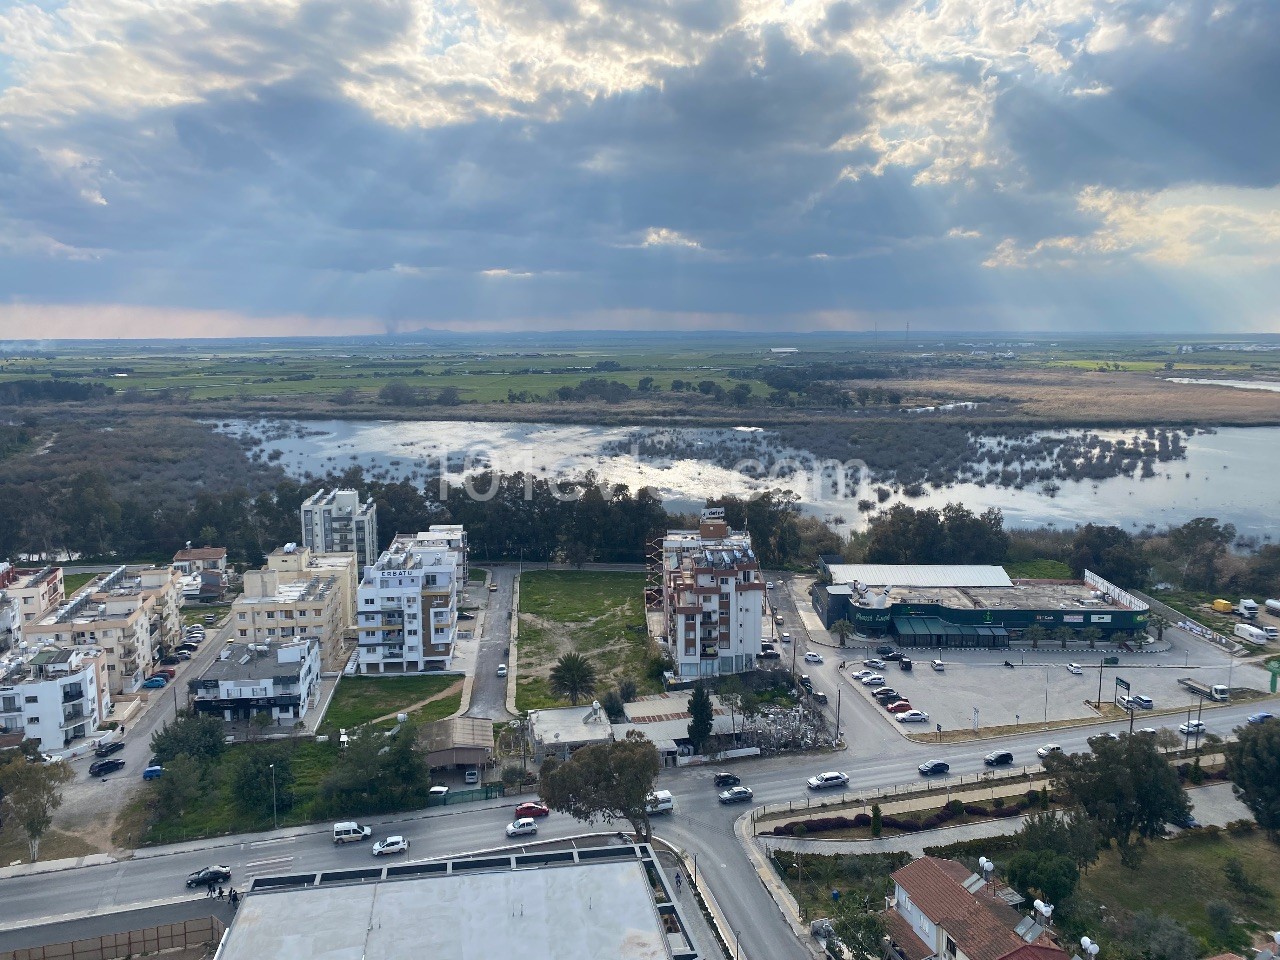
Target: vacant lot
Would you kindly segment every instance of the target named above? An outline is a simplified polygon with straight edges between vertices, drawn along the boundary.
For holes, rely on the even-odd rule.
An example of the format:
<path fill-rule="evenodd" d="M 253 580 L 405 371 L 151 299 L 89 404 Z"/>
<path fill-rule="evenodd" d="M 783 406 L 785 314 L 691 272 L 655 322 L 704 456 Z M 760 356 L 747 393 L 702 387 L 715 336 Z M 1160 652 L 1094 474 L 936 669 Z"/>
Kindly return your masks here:
<path fill-rule="evenodd" d="M 1096 866 L 1081 878 L 1080 891 L 1113 911 L 1118 907 L 1135 912 L 1145 909 L 1171 915 L 1197 936 L 1211 941 L 1212 935 L 1205 912 L 1205 903 L 1222 899 L 1233 904 L 1239 917 L 1272 931 L 1279 920 L 1276 892 L 1280 890 L 1280 848 L 1258 831 L 1240 836 L 1210 829 L 1180 834 L 1177 839 L 1150 844 L 1139 868 L 1133 871 L 1120 865 L 1114 851 L 1103 852 Z M 1230 858 L 1238 859 L 1248 879 L 1270 892 L 1264 895 L 1244 896 L 1227 879 L 1224 869 Z"/>
<path fill-rule="evenodd" d="M 643 691 L 648 686 L 647 671 L 650 653 L 645 624 L 643 604 L 643 574 L 554 571 L 536 571 L 520 576 L 520 599 L 518 709 L 530 709 L 561 704 L 550 692 L 546 681 L 552 667 L 561 654 L 572 651 L 585 655 L 596 668 L 599 694 L 624 676 L 634 679 Z"/>
<path fill-rule="evenodd" d="M 1004 568 L 1009 577 L 1013 579 L 1072 579 L 1072 573 L 1067 564 L 1055 560 L 1039 559 L 1004 564 Z"/>
<path fill-rule="evenodd" d="M 340 681 L 332 702 L 324 718 L 325 725 L 348 729 L 396 713 L 406 711 L 431 698 L 438 698 L 428 705 L 436 709 L 414 711 L 414 719 L 423 722 L 447 716 L 456 709 L 462 683 L 457 675 L 415 675 L 399 677 L 345 677 Z M 446 713 L 435 715 L 449 702 L 453 702 L 453 708 Z M 449 697 L 443 696 L 446 690 L 451 692 Z"/>

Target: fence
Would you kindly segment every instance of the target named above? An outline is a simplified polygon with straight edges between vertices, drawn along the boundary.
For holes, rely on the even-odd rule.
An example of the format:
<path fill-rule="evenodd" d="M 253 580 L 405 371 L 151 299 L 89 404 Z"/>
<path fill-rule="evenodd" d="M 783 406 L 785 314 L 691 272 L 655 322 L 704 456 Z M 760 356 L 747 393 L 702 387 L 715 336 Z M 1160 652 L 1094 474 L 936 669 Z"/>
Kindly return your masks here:
<path fill-rule="evenodd" d="M 1170 626 L 1176 627 L 1197 638 L 1223 648 L 1234 656 L 1245 649 L 1242 645 L 1227 637 L 1203 625 L 1183 612 L 1145 594 L 1135 591 L 1136 595 L 1149 604 L 1151 611 L 1165 619 Z"/>
<path fill-rule="evenodd" d="M 226 927 L 218 918 L 211 916 L 137 930 L 54 944 L 13 950 L 0 954 L 0 960 L 116 960 L 168 950 L 208 947 L 221 939 Z"/>
<path fill-rule="evenodd" d="M 1037 775 L 1043 775 L 1043 768 L 1038 764 L 1002 772 L 990 771 L 953 777 L 932 778 L 927 786 L 897 785 L 880 789 L 841 793 L 837 796 L 808 796 L 802 801 L 785 801 L 757 806 L 752 811 L 752 821 L 792 815 L 795 811 L 828 810 L 869 805 L 888 800 L 905 800 L 920 797 L 948 795 L 964 787 L 990 787 L 1010 785 L 1019 780 L 1030 785 Z"/>

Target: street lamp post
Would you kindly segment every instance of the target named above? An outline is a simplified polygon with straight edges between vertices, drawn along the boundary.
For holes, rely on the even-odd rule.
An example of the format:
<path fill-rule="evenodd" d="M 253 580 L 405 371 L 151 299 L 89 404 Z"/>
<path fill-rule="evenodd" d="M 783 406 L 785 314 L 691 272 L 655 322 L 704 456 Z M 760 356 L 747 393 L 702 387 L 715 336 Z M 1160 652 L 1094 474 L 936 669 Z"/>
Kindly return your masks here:
<path fill-rule="evenodd" d="M 277 793 L 276 782 L 275 765 L 271 763 L 270 768 L 272 776 L 273 802 L 273 828 L 278 830 L 277 799 Z"/>

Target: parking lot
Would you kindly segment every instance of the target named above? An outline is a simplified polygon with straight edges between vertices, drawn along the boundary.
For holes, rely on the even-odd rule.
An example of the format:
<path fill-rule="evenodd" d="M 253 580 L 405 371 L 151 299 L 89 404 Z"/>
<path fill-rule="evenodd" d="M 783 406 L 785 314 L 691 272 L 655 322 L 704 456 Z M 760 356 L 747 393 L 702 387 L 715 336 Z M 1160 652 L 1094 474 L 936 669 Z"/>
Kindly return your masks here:
<path fill-rule="evenodd" d="M 937 722 L 946 730 L 972 729 L 976 717 L 979 727 L 1042 724 L 1047 721 L 1097 718 L 1097 713 L 1089 704 L 1099 697 L 1099 662 L 1103 657 L 1116 655 L 1114 651 L 994 650 L 931 650 L 902 648 L 914 660 L 914 669 L 904 673 L 894 661 L 878 671 L 891 687 L 930 717 L 928 724 L 913 725 L 913 729 L 932 730 Z M 1205 684 L 1222 684 L 1264 691 L 1269 690 L 1270 674 L 1254 664 L 1237 662 L 1194 638 L 1178 636 L 1171 651 L 1155 654 L 1119 654 L 1119 665 L 1101 668 L 1101 700 L 1111 702 L 1117 693 L 1116 678 L 1129 682 L 1131 694 L 1151 697 L 1153 709 L 1136 711 L 1136 726 L 1176 726 L 1188 707 L 1199 707 L 1200 697 L 1178 683 L 1178 678 L 1191 677 Z M 863 669 L 861 660 L 876 654 L 865 648 L 842 650 L 850 673 Z M 942 672 L 933 671 L 929 662 L 940 655 L 946 666 Z M 1071 674 L 1066 665 L 1074 660 L 1082 666 L 1082 674 Z M 1157 716 L 1170 709 L 1183 711 L 1181 716 Z M 1205 715 L 1205 723 L 1213 730 L 1211 715 Z M 1003 665 L 1005 658 L 1015 665 L 1011 668 Z"/>

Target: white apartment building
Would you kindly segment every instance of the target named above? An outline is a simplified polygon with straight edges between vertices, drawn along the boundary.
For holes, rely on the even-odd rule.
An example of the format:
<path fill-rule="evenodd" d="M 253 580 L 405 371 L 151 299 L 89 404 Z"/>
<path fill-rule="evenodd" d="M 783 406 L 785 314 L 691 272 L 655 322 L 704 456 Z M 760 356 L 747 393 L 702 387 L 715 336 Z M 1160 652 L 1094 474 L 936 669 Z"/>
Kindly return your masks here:
<path fill-rule="evenodd" d="M 312 637 L 318 641 L 323 652 L 341 644 L 342 636 L 352 623 L 343 617 L 344 572 L 330 570 L 325 572 L 267 569 L 245 572 L 243 594 L 232 603 L 231 619 L 235 639 L 258 644 Z"/>
<path fill-rule="evenodd" d="M 722 509 L 704 509 L 697 530 L 669 530 L 662 542 L 662 578 L 664 622 L 677 676 L 683 679 L 735 673 L 753 669 L 761 650 L 762 628 L 766 589 L 752 548 L 750 534 L 729 529 Z"/>
<path fill-rule="evenodd" d="M 300 508 L 302 542 L 313 554 L 342 553 L 355 553 L 357 561 L 357 569 L 361 570 L 378 556 L 378 545 L 376 506 L 371 498 L 362 504 L 356 490 L 322 490 L 304 501 Z"/>
<path fill-rule="evenodd" d="M 413 535 L 398 535 L 375 563 L 365 567 L 358 593 L 358 671 L 362 673 L 413 673 L 450 668 L 456 638 L 458 592 L 466 583 L 463 572 L 468 568 L 465 535 L 457 525 L 441 525 Z"/>
<path fill-rule="evenodd" d="M 302 721 L 318 694 L 321 671 L 321 646 L 317 639 L 308 638 L 284 641 L 276 640 L 259 643 L 230 642 L 201 677 L 188 683 L 195 711 L 218 715 L 227 722 L 248 720 L 265 711 L 280 725 L 290 726 Z"/>
<path fill-rule="evenodd" d="M 7 562 L 0 562 L 0 654 L 19 649 L 22 641 L 22 614 L 20 600 L 2 586 L 17 578 L 13 575 L 11 565 Z"/>
<path fill-rule="evenodd" d="M 16 569 L 6 563 L 0 566 L 0 586 L 19 610 L 22 623 L 30 623 L 40 619 L 64 601 L 64 584 L 62 567 L 48 566 L 37 569 Z"/>
<path fill-rule="evenodd" d="M 111 693 L 115 695 L 136 692 L 161 655 L 160 650 L 176 645 L 181 631 L 181 577 L 172 567 L 134 568 L 123 566 L 96 578 L 53 611 L 37 621 L 24 625 L 24 637 L 29 645 L 97 647 L 103 651 Z"/>
<path fill-rule="evenodd" d="M 48 647 L 37 652 L 25 661 L 24 677 L 13 682 L 0 681 L 0 733 L 23 733 L 25 738 L 38 741 L 40 751 L 47 753 L 56 752 L 96 733 L 111 710 L 111 697 L 108 680 L 102 668 L 106 659 L 101 650 Z"/>

